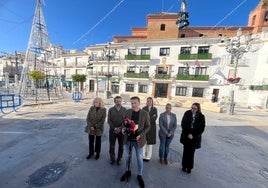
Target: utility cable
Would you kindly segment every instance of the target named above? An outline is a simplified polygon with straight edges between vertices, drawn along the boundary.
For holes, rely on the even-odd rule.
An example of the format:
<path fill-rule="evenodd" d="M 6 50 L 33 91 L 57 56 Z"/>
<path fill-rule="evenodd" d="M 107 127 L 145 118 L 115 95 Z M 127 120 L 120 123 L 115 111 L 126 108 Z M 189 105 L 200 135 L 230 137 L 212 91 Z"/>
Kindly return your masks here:
<path fill-rule="evenodd" d="M 93 30 L 102 22 L 112 13 L 116 10 L 116 8 L 120 6 L 125 0 L 122 0 L 115 6 L 102 18 L 92 27 L 79 38 L 72 44 L 75 44 L 82 39 L 87 35 Z"/>
<path fill-rule="evenodd" d="M 246 2 L 248 0 L 243 0 L 240 4 L 231 11 L 224 17 L 215 25 L 212 27 L 211 27 L 210 31 L 211 30 L 216 27 L 220 24 L 228 17 L 232 14 Z M 231 26 L 227 27 L 227 28 L 231 28 L 229 27 Z"/>

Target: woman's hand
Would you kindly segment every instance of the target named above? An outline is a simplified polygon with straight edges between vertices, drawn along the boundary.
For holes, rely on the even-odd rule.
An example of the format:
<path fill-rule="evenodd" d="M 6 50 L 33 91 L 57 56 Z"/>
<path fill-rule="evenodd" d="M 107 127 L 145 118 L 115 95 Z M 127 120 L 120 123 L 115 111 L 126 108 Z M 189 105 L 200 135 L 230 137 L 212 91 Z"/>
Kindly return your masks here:
<path fill-rule="evenodd" d="M 126 129 L 125 127 L 121 129 L 122 134 L 125 135 Z"/>

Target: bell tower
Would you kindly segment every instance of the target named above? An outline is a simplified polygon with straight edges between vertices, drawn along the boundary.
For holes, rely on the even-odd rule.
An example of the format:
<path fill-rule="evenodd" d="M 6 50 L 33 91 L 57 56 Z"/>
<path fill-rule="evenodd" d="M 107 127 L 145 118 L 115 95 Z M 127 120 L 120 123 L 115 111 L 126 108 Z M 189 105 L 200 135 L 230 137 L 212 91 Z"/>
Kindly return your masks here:
<path fill-rule="evenodd" d="M 258 33 L 262 32 L 262 28 L 264 27 L 268 27 L 268 0 L 261 0 L 255 9 L 249 14 L 248 25 L 249 27 L 253 27 L 252 33 Z"/>

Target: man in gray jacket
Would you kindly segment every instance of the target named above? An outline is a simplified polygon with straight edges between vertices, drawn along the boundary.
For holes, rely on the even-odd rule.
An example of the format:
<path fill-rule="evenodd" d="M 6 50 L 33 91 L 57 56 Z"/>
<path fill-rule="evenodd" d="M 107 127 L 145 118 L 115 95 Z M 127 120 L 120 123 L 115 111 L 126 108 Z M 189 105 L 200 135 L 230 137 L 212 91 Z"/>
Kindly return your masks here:
<path fill-rule="evenodd" d="M 121 160 L 123 153 L 123 147 L 124 149 L 123 143 L 124 137 L 121 130 L 121 127 L 123 123 L 126 112 L 126 108 L 122 106 L 122 99 L 120 96 L 116 96 L 114 99 L 114 101 L 115 105 L 109 109 L 108 114 L 108 123 L 110 127 L 109 136 L 109 142 L 110 146 L 109 150 L 110 156 L 110 163 L 112 166 L 115 162 L 115 147 L 116 139 L 118 142 L 118 147 L 117 160 L 117 164 L 120 165 L 121 164 Z"/>

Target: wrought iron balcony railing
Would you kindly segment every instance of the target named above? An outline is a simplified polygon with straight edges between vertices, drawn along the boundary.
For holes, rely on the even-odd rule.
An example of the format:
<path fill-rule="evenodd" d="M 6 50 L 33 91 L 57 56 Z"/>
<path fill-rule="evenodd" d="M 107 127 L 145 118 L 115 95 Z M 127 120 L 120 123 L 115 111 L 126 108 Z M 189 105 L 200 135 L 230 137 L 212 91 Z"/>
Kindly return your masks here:
<path fill-rule="evenodd" d="M 130 72 L 128 73 L 124 73 L 124 77 L 131 78 L 149 78 L 149 74 L 147 73 L 134 73 Z"/>
<path fill-rule="evenodd" d="M 125 60 L 150 60 L 150 55 L 125 55 Z"/>
<path fill-rule="evenodd" d="M 199 53 L 201 54 L 179 54 L 178 59 L 181 60 L 194 60 L 198 59 L 196 60 L 212 59 L 212 53 L 201 53 L 203 54 Z"/>
<path fill-rule="evenodd" d="M 155 74 L 154 78 L 157 79 L 165 79 L 166 80 L 170 79 L 170 75 L 168 74 Z"/>
<path fill-rule="evenodd" d="M 177 74 L 177 75 L 176 79 L 179 80 L 185 80 L 200 81 L 208 81 L 209 79 L 209 75 L 187 75 Z"/>

